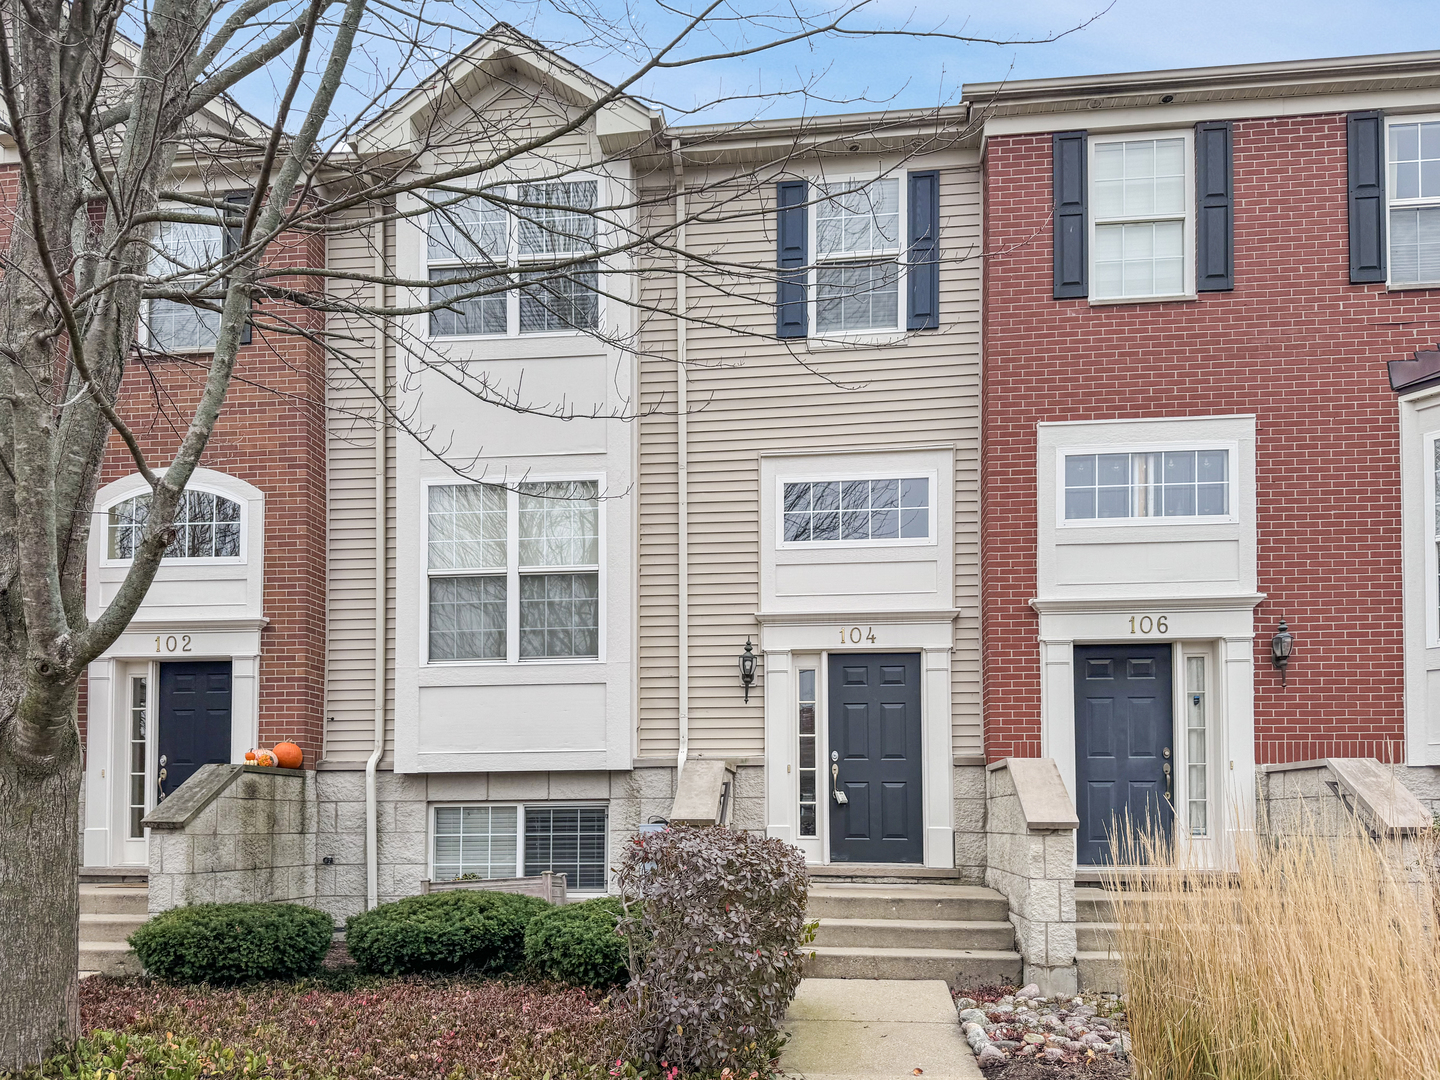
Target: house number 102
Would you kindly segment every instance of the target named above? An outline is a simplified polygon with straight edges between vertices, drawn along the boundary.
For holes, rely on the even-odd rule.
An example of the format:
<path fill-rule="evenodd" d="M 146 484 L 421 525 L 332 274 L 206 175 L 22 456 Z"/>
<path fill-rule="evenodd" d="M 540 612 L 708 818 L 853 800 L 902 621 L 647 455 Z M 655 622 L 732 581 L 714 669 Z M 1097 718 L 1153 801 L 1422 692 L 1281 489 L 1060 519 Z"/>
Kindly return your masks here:
<path fill-rule="evenodd" d="M 874 644 L 876 638 L 871 627 L 866 627 L 863 633 L 860 627 L 854 626 L 847 630 L 843 628 L 839 629 L 840 643 L 860 644 L 863 640 Z"/>
<path fill-rule="evenodd" d="M 171 653 L 178 652 L 192 652 L 192 637 L 189 633 L 181 635 L 170 635 L 163 637 L 163 651 L 162 647 L 162 637 L 158 635 L 155 638 L 157 653 L 166 652 Z"/>
<path fill-rule="evenodd" d="M 1167 617 L 1162 615 L 1153 619 L 1149 616 L 1131 616 L 1129 620 L 1131 634 L 1137 633 L 1148 634 L 1154 632 L 1163 634 L 1168 633 L 1168 622 Z"/>

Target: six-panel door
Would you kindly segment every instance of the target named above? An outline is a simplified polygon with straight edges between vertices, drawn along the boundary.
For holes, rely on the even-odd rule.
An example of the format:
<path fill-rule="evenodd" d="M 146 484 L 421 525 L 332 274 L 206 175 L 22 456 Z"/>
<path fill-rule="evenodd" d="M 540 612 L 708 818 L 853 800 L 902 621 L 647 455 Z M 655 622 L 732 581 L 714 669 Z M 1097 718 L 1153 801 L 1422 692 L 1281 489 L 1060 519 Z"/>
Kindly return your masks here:
<path fill-rule="evenodd" d="M 889 654 L 834 654 L 829 657 L 829 742 L 832 759 L 822 765 L 832 776 L 830 803 L 830 857 L 832 862 L 923 863 L 921 776 L 920 657 L 918 653 Z M 843 793 L 846 802 L 837 801 L 836 793 Z"/>
<path fill-rule="evenodd" d="M 1126 831 L 1127 823 L 1138 829 L 1151 829 L 1168 840 L 1173 830 L 1173 714 L 1171 645 L 1077 645 L 1074 650 L 1077 776 L 1076 809 L 1080 824 L 1077 840 L 1077 862 L 1082 865 L 1110 864 L 1114 861 L 1113 838 Z"/>
<path fill-rule="evenodd" d="M 170 795 L 202 765 L 208 763 L 228 763 L 231 759 L 231 663 L 227 660 L 160 663 L 159 692 L 157 696 L 159 798 Z"/>

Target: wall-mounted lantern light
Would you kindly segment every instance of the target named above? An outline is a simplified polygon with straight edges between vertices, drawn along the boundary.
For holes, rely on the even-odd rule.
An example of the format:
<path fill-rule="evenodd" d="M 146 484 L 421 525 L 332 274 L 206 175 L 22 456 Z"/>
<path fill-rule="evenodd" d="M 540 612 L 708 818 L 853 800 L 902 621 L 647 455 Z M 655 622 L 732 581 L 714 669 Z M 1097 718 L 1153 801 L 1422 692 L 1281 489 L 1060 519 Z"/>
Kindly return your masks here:
<path fill-rule="evenodd" d="M 757 658 L 753 651 L 753 645 L 748 635 L 744 648 L 744 652 L 739 656 L 740 679 L 744 688 L 744 699 L 747 704 L 749 691 L 755 680 L 757 664 Z"/>
<path fill-rule="evenodd" d="M 1276 633 L 1271 639 L 1272 661 L 1273 665 L 1279 670 L 1282 678 L 1282 687 L 1286 682 L 1287 670 L 1292 655 L 1294 639 L 1284 618 L 1282 616 Z"/>

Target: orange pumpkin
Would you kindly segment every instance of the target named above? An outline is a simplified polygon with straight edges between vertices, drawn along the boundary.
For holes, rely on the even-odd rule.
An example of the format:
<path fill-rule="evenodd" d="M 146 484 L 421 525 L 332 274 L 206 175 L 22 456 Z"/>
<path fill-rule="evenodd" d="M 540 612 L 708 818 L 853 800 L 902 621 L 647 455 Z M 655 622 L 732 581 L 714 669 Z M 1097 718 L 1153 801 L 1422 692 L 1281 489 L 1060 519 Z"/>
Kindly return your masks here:
<path fill-rule="evenodd" d="M 278 765 L 283 768 L 296 769 L 301 767 L 303 760 L 303 753 L 300 747 L 291 741 L 283 741 L 276 744 L 272 751 Z"/>
<path fill-rule="evenodd" d="M 257 756 L 256 751 L 252 749 L 252 750 L 246 752 L 244 756 L 245 761 L 252 764 L 257 763 Z"/>

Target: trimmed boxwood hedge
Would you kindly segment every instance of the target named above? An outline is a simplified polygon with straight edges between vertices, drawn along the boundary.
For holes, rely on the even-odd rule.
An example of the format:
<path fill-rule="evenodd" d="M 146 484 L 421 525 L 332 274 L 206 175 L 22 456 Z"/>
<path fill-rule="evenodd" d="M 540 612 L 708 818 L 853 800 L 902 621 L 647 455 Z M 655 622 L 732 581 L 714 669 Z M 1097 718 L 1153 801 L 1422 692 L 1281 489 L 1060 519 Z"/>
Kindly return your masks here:
<path fill-rule="evenodd" d="M 298 904 L 266 903 L 229 903 L 181 906 L 162 913 L 143 924 L 128 939 L 148 973 L 171 982 L 230 985 L 259 980 L 292 980 L 316 973 L 331 944 L 334 924 L 330 915 Z"/>
<path fill-rule="evenodd" d="M 346 944 L 350 956 L 364 973 L 391 975 L 416 972 L 463 972 L 490 975 L 514 971 L 523 963 L 525 930 L 534 918 L 551 907 L 540 898 L 499 892 L 456 890 L 406 898 L 350 917 L 346 924 Z"/>
<path fill-rule="evenodd" d="M 542 913 L 531 922 L 525 934 L 525 957 L 527 969 L 537 977 L 554 979 L 575 985 L 607 988 L 629 980 L 629 952 L 626 939 L 616 929 L 623 910 L 618 897 L 600 897 L 582 902 L 554 907 Z"/>

